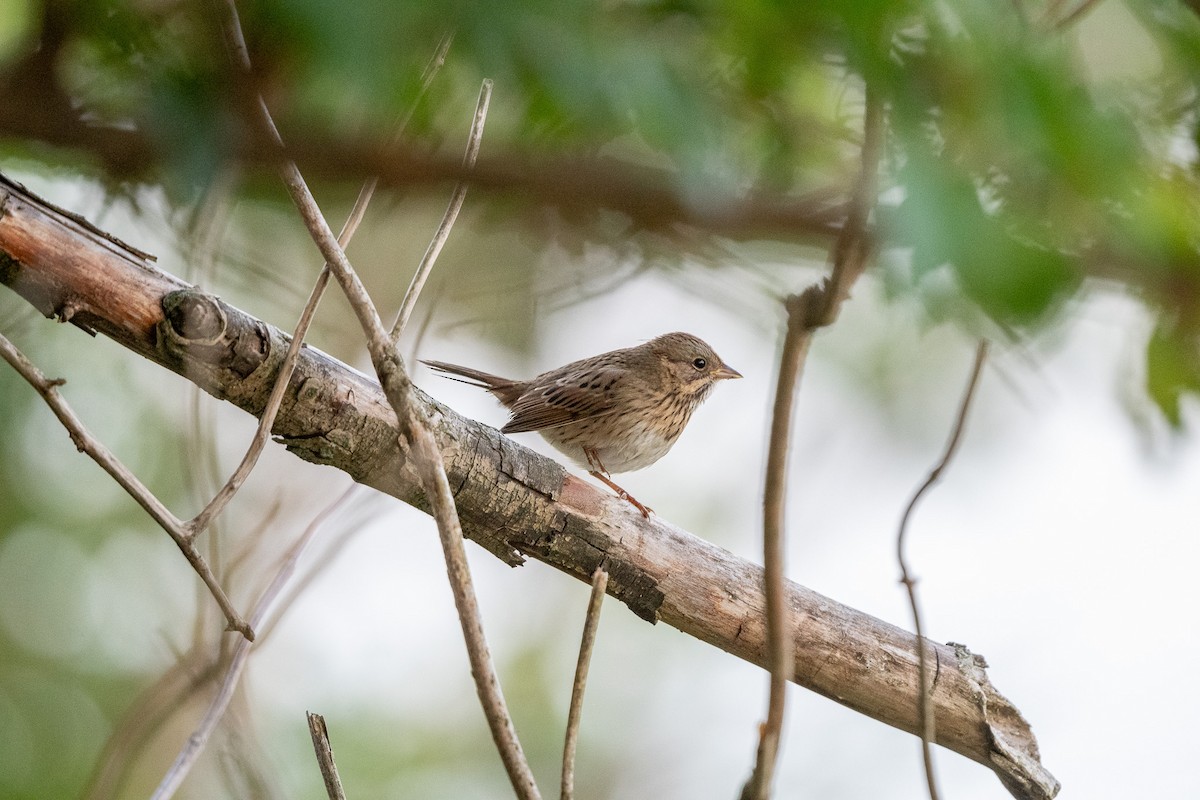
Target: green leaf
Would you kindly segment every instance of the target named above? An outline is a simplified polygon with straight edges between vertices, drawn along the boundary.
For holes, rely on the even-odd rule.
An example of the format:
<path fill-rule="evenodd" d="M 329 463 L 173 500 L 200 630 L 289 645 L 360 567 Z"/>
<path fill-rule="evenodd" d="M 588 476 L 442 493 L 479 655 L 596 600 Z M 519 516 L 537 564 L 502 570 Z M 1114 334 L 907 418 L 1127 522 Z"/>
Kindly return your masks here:
<path fill-rule="evenodd" d="M 1072 260 L 1051 248 L 1013 234 L 1021 225 L 1002 209 L 985 210 L 980 191 L 967 178 L 918 145 L 899 174 L 906 194 L 898 209 L 882 218 L 898 243 L 911 246 L 913 276 L 918 281 L 942 267 L 949 266 L 961 291 L 990 317 L 1006 326 L 1030 326 L 1042 321 L 1080 284 L 1081 276 Z"/>
<path fill-rule="evenodd" d="M 1186 395 L 1200 395 L 1200 335 L 1195 329 L 1183 327 L 1166 319 L 1161 318 L 1147 346 L 1146 388 L 1149 396 L 1163 413 L 1172 427 L 1178 429 L 1182 426 L 1181 399 Z"/>

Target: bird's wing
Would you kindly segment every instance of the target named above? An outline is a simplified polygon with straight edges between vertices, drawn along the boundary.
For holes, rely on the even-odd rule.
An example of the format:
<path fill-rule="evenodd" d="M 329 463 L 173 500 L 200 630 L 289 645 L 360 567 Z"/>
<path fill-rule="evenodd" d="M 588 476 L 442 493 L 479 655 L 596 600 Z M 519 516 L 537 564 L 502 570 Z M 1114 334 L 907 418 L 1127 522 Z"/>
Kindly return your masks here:
<path fill-rule="evenodd" d="M 626 371 L 614 368 L 598 367 L 586 371 L 558 377 L 550 381 L 534 381 L 527 390 L 511 407 L 512 417 L 500 431 L 507 433 L 535 431 L 558 427 L 582 420 L 611 414 L 618 410 L 613 400 L 613 393 L 625 379 Z"/>

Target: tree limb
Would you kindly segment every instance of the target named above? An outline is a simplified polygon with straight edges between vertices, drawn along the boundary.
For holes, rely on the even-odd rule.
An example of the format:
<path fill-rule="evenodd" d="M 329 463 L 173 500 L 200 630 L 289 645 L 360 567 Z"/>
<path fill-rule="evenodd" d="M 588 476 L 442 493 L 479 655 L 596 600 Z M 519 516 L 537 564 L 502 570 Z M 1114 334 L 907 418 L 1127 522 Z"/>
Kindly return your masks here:
<path fill-rule="evenodd" d="M 413 387 L 413 395 L 440 447 L 465 534 L 511 565 L 532 556 L 587 583 L 601 564 L 610 574 L 608 593 L 645 620 L 665 623 L 764 668 L 767 652 L 761 568 L 657 518 L 646 520 L 624 504 L 486 426 L 460 416 Z M 0 178 L 0 279 L 49 317 L 73 307 L 72 324 L 103 333 L 256 416 L 264 406 L 289 339 L 284 333 L 155 268 L 150 258 L 36 197 L 9 180 Z M 425 510 L 429 507 L 413 463 L 399 441 L 396 418 L 377 383 L 324 354 L 305 347 L 273 430 L 278 440 L 303 459 L 340 468 L 356 480 Z M 786 586 L 797 683 L 891 726 L 919 735 L 917 638 L 907 632 L 791 582 Z M 1035 737 L 1017 709 L 990 685 L 983 660 L 963 646 L 925 643 L 936 659 L 932 696 L 938 743 L 993 769 L 1016 798 L 1053 798 L 1060 785 L 1041 764 Z M 207 334 L 198 339 L 188 335 L 199 328 Z"/>

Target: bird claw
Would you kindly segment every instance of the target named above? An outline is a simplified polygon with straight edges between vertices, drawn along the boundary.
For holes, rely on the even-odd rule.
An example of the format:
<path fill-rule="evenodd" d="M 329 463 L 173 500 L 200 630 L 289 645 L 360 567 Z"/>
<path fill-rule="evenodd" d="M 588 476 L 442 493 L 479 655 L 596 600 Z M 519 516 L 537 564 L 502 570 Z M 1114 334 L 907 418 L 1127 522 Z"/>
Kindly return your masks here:
<path fill-rule="evenodd" d="M 618 495 L 620 498 L 625 500 L 639 510 L 644 518 L 648 519 L 653 512 L 652 508 L 644 505 L 626 492 L 623 489 Z"/>
<path fill-rule="evenodd" d="M 605 474 L 594 470 L 593 470 L 588 473 L 602 482 L 615 492 L 619 498 L 626 501 L 639 510 L 644 518 L 648 519 L 653 512 L 652 508 L 644 505 L 622 488 L 614 482 Z"/>

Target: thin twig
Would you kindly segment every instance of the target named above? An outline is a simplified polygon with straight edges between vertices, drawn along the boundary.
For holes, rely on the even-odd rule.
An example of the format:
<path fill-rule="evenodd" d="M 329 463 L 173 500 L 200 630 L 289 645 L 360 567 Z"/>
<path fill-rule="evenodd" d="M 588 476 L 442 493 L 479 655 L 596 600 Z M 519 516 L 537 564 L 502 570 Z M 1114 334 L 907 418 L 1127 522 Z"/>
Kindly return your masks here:
<path fill-rule="evenodd" d="M 252 641 L 254 637 L 253 629 L 238 613 L 208 565 L 187 536 L 183 523 L 120 461 L 100 441 L 93 437 L 63 398 L 57 387 L 66 382 L 61 379 L 50 380 L 6 338 L 0 334 L 0 354 L 41 396 L 66 429 L 78 450 L 87 454 L 119 484 L 172 538 L 205 584 L 225 615 L 229 629 L 238 631 L 248 640 Z"/>
<path fill-rule="evenodd" d="M 465 200 L 469 184 L 464 180 L 456 185 L 450 201 L 437 230 L 426 251 L 410 283 L 391 331 L 393 341 L 398 342 L 406 327 L 425 283 L 451 231 Z M 494 82 L 486 78 L 482 83 L 463 162 L 467 169 L 473 168 L 477 160 Z"/>
<path fill-rule="evenodd" d="M 790 312 L 776 388 L 766 471 L 763 506 L 764 520 L 764 576 L 770 669 L 770 677 L 767 718 L 762 727 L 754 771 L 742 794 L 744 800 L 761 800 L 769 796 L 783 728 L 787 684 L 794 671 L 792 638 L 788 634 L 789 623 L 784 590 L 785 524 L 787 466 L 794 399 L 814 331 L 805 324 L 804 315 Z"/>
<path fill-rule="evenodd" d="M 155 791 L 152 800 L 167 800 L 173 796 L 187 775 L 226 711 L 248 661 L 252 646 L 251 640 L 239 640 L 232 654 L 220 685 L 205 715 L 185 744 Z M 301 555 L 337 505 L 333 504 L 312 520 L 289 550 L 272 580 L 261 594 L 253 609 L 251 623 L 256 626 L 262 622 L 269 608 L 290 578 Z"/>
<path fill-rule="evenodd" d="M 179 708 L 186 706 L 191 697 L 217 673 L 220 667 L 220 659 L 206 652 L 207 648 L 196 643 L 148 687 L 124 710 L 120 721 L 106 740 L 100 755 L 96 760 L 85 789 L 79 796 L 83 800 L 106 800 L 118 796 L 131 763 L 145 744 Z"/>
<path fill-rule="evenodd" d="M 583 698 L 592 654 L 594 647 L 601 609 L 608 581 L 608 572 L 602 566 L 597 568 L 593 576 L 592 589 L 585 617 L 585 621 L 569 707 L 563 756 L 560 794 L 561 800 L 572 800 L 574 796 L 574 783 L 575 761 Z"/>
<path fill-rule="evenodd" d="M 396 348 L 360 278 L 337 243 L 295 162 L 285 159 L 280 164 L 281 177 L 312 238 L 333 271 L 363 329 L 371 359 L 385 396 L 396 414 L 398 426 L 414 457 L 414 464 L 436 520 L 476 685 L 493 738 L 518 797 L 541 798 L 507 711 L 483 633 L 462 542 L 462 532 L 440 452 L 415 407 L 411 381 Z M 225 32 L 232 54 L 240 67 L 248 74 L 251 67 L 234 0 L 226 0 Z M 255 102 L 260 124 L 282 151 L 283 141 L 262 96 Z"/>
<path fill-rule="evenodd" d="M 882 156 L 884 129 L 884 109 L 882 100 L 877 91 L 868 83 L 865 88 L 864 129 L 863 142 L 860 155 L 861 168 L 851 201 L 846 223 L 834 244 L 832 273 L 824 291 L 824 305 L 818 318 L 812 321 L 813 327 L 827 326 L 832 324 L 860 274 L 865 269 L 872 244 L 868 226 L 869 217 L 876 203 L 879 164 Z"/>
<path fill-rule="evenodd" d="M 528 800 L 540 800 L 540 794 L 518 739 L 499 684 L 483 630 L 467 561 L 462 532 L 450 487 L 435 440 L 426 427 L 414 425 L 412 446 L 425 491 L 436 519 L 451 585 L 478 694 L 495 743 L 518 797 Z"/>
<path fill-rule="evenodd" d="M 310 560 L 312 564 L 311 568 L 290 584 L 288 590 L 272 607 L 270 613 L 257 632 L 259 643 L 266 642 L 292 606 L 303 592 L 327 569 L 334 564 L 342 549 L 354 535 L 361 531 L 363 526 L 358 521 L 362 516 L 357 516 L 352 520 L 347 520 L 344 530 L 318 554 Z M 324 507 L 314 519 L 314 523 L 329 518 L 335 513 L 351 505 L 351 501 L 359 497 L 366 489 L 359 484 L 353 484 L 344 490 L 342 494 Z M 357 515 L 363 515 L 363 505 L 354 505 Z"/>
<path fill-rule="evenodd" d="M 328 283 L 330 268 L 328 261 L 322 268 L 300 317 L 271 395 L 262 415 L 252 444 L 237 471 L 203 511 L 189 524 L 193 529 L 193 536 L 204 530 L 211 519 L 220 512 L 252 469 L 267 439 L 288 382 L 297 362 L 299 353 L 320 299 Z M 353 207 L 337 238 L 338 245 L 344 250 L 357 230 L 378 186 L 378 178 L 369 178 L 361 188 Z M 422 74 L 421 84 L 416 100 L 398 126 L 393 140 L 399 142 L 418 102 L 428 89 L 444 61 L 453 37 L 449 33 L 442 38 L 437 49 Z M 241 52 L 245 53 L 244 42 Z"/>
<path fill-rule="evenodd" d="M 924 767 L 930 800 L 938 800 L 939 796 L 932 755 L 932 747 L 936 733 L 932 702 L 932 687 L 928 686 L 928 666 L 921 614 L 916 592 L 916 579 L 911 575 L 905 556 L 905 544 L 909 520 L 918 502 L 939 480 L 956 452 L 962 437 L 970 408 L 988 352 L 987 340 L 981 340 L 977 349 L 973 367 L 958 412 L 950 438 L 939 461 L 911 498 L 903 514 L 897 536 L 897 558 L 901 572 L 901 582 L 906 588 L 912 612 L 917 641 L 919 693 L 919 719 Z"/>
<path fill-rule="evenodd" d="M 767 717 L 761 727 L 754 769 L 741 794 L 742 800 L 764 800 L 769 797 L 783 729 L 787 684 L 794 676 L 794 657 L 784 579 L 787 468 L 794 399 L 815 331 L 834 322 L 855 281 L 865 269 L 870 248 L 867 222 L 876 197 L 877 177 L 883 142 L 883 110 L 881 100 L 868 84 L 866 92 L 861 170 L 853 195 L 849 217 L 833 249 L 831 276 L 825 281 L 785 300 L 788 319 L 775 396 L 764 486 L 763 515 L 764 539 L 764 587 L 770 675 Z"/>
<path fill-rule="evenodd" d="M 347 800 L 336 767 L 325 719 L 320 715 L 308 711 L 307 716 L 309 730 L 318 764 L 323 777 L 329 800 Z"/>
<path fill-rule="evenodd" d="M 234 473 L 203 510 L 187 524 L 191 538 L 199 535 L 225 507 L 248 477 L 266 444 L 311 323 L 330 276 L 329 262 L 323 265 L 293 333 L 289 347 L 249 448 Z M 356 232 L 377 189 L 378 178 L 370 178 L 362 186 L 350 213 L 337 238 L 338 245 L 344 250 Z M 423 74 L 418 100 L 423 96 L 444 60 L 453 37 L 445 35 Z M 395 136 L 399 140 L 415 108 L 415 103 L 399 126 Z M 472 165 L 479 149 L 476 143 L 474 155 L 469 152 Z"/>
<path fill-rule="evenodd" d="M 312 233 L 321 252 L 341 287 L 367 336 L 373 362 L 381 359 L 384 354 L 380 349 L 387 340 L 387 332 L 365 287 L 353 269 L 320 211 L 295 162 L 283 157 L 279 165 L 282 179 L 308 230 Z M 225 0 L 227 15 L 224 26 L 226 41 L 236 66 L 248 76 L 252 70 L 247 47 L 234 0 Z M 270 139 L 280 152 L 284 152 L 284 142 L 261 94 L 255 102 L 259 122 Z M 381 381 L 386 385 L 387 381 L 381 375 Z"/>

